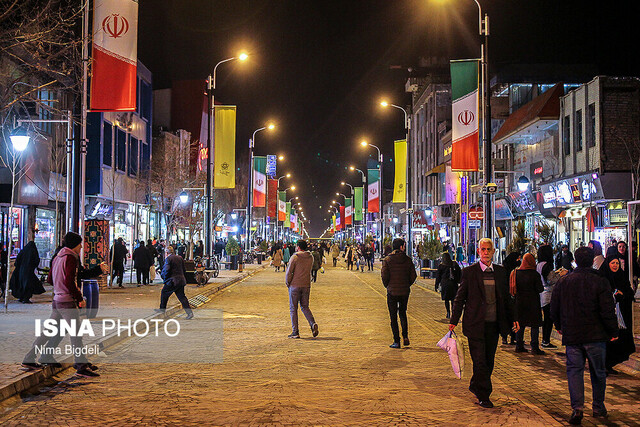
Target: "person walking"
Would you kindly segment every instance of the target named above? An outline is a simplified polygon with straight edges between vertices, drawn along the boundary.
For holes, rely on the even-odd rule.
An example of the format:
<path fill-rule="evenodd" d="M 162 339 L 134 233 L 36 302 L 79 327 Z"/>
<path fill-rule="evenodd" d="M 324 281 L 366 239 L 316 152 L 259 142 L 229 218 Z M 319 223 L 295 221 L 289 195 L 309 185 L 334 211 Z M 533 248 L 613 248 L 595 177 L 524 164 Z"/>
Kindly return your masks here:
<path fill-rule="evenodd" d="M 555 283 L 550 282 L 549 275 L 553 270 L 554 261 L 553 260 L 553 249 L 551 245 L 543 245 L 538 248 L 537 257 L 538 263 L 536 269 L 542 280 L 543 290 L 540 294 L 540 303 L 543 315 L 542 332 L 542 338 L 541 347 L 546 348 L 553 349 L 557 348 L 550 340 L 553 327 L 553 323 L 550 312 L 550 304 L 552 292 Z"/>
<path fill-rule="evenodd" d="M 311 278 L 312 282 L 316 282 L 317 278 L 318 272 L 322 266 L 322 256 L 319 249 L 314 245 L 312 250 L 313 262 L 311 273 Z"/>
<path fill-rule="evenodd" d="M 554 289 L 551 300 L 551 313 L 556 329 L 562 336 L 562 343 L 566 348 L 566 368 L 569 394 L 573 412 L 569 420 L 570 424 L 576 425 L 581 424 L 584 408 L 584 375 L 585 363 L 588 358 L 593 398 L 592 408 L 594 417 L 607 417 L 607 411 L 604 404 L 606 385 L 606 350 L 608 341 L 617 339 L 619 332 L 611 290 L 608 281 L 592 268 L 594 256 L 593 249 L 586 247 L 581 247 L 576 250 L 575 257 L 577 268 L 560 280 Z"/>
<path fill-rule="evenodd" d="M 194 259 L 198 258 L 202 258 L 204 255 L 204 245 L 202 240 L 198 240 L 194 246 L 193 253 L 193 255 Z"/>
<path fill-rule="evenodd" d="M 300 305 L 301 310 L 310 325 L 313 337 L 317 336 L 319 332 L 318 326 L 309 307 L 311 283 L 311 271 L 313 264 L 313 257 L 311 253 L 307 251 L 308 245 L 305 240 L 298 240 L 297 245 L 297 251 L 291 258 L 286 272 L 285 283 L 288 286 L 292 332 L 287 337 L 296 339 L 300 338 L 298 324 L 298 305 Z"/>
<path fill-rule="evenodd" d="M 355 257 L 355 251 L 352 245 L 350 245 L 346 248 L 345 253 L 345 257 L 347 265 L 347 270 L 352 270 L 353 268 Z"/>
<path fill-rule="evenodd" d="M 153 263 L 151 255 L 149 251 L 145 246 L 143 241 L 140 241 L 139 244 L 134 251 L 132 256 L 133 260 L 134 267 L 136 271 L 137 283 L 138 286 L 141 286 L 141 280 L 143 285 L 149 285 L 149 272 L 150 268 Z"/>
<path fill-rule="evenodd" d="M 539 328 L 542 324 L 542 315 L 540 301 L 540 293 L 544 290 L 540 275 L 536 269 L 536 262 L 534 257 L 531 253 L 527 253 L 522 257 L 522 262 L 519 268 L 511 272 L 510 277 L 510 294 L 515 297 L 514 321 L 518 322 L 520 328 L 516 335 L 516 344 L 515 353 L 528 352 L 524 345 L 524 331 L 526 326 L 530 326 L 531 340 L 530 342 L 532 354 L 539 355 L 546 354 L 539 348 Z"/>
<path fill-rule="evenodd" d="M 451 301 L 453 301 L 456 295 L 460 281 L 461 273 L 461 269 L 459 263 L 452 260 L 448 252 L 443 252 L 441 262 L 438 267 L 436 275 L 435 288 L 436 291 L 440 290 L 441 298 L 444 302 L 446 310 L 446 319 L 450 319 L 451 314 L 450 307 Z"/>
<path fill-rule="evenodd" d="M 287 271 L 285 270 L 288 268 L 288 264 L 290 260 L 291 256 L 289 245 L 285 243 L 282 250 L 282 259 L 284 266 L 283 270 Z"/>
<path fill-rule="evenodd" d="M 340 254 L 340 248 L 338 244 L 334 242 L 330 249 L 330 254 L 333 260 L 333 267 L 337 267 L 337 260 Z"/>
<path fill-rule="evenodd" d="M 80 313 L 79 309 L 84 307 L 85 303 L 81 291 L 77 285 L 78 271 L 80 264 L 79 256 L 82 246 L 82 237 L 76 233 L 70 232 L 63 237 L 63 246 L 57 254 L 52 259 L 50 272 L 48 278 L 49 282 L 53 285 L 53 293 L 52 312 L 50 318 L 57 323 L 63 318 L 69 324 L 80 325 Z M 83 351 L 84 347 L 82 335 L 77 335 L 76 331 L 70 334 L 71 344 L 73 350 L 76 374 L 83 377 L 99 377 L 91 368 L 98 369 L 89 363 Z M 31 349 L 24 358 L 22 366 L 30 370 L 37 369 L 42 367 L 36 360 L 36 349 L 48 342 L 60 342 L 62 336 L 50 337 L 42 334 L 35 341 Z"/>
<path fill-rule="evenodd" d="M 590 240 L 587 246 L 592 249 L 593 249 L 594 253 L 594 258 L 593 269 L 598 271 L 603 264 L 606 258 L 603 256 L 603 251 L 602 246 L 599 241 L 595 240 Z"/>
<path fill-rule="evenodd" d="M 164 281 L 164 285 L 161 294 L 160 308 L 155 310 L 164 313 L 170 297 L 174 292 L 186 313 L 186 320 L 193 319 L 193 312 L 184 291 L 186 284 L 184 259 L 180 256 L 175 254 L 173 247 L 169 246 L 167 249 L 167 254 L 161 274 Z"/>
<path fill-rule="evenodd" d="M 272 258 L 272 264 L 275 268 L 275 272 L 279 272 L 281 267 L 282 267 L 283 256 L 283 252 L 281 248 L 277 246 L 273 245 L 275 246 Z"/>
<path fill-rule="evenodd" d="M 568 245 L 564 244 L 561 249 L 556 256 L 555 261 L 555 265 L 556 269 L 564 268 L 569 271 L 573 270 L 572 262 L 574 261 L 574 256 L 569 249 Z"/>
<path fill-rule="evenodd" d="M 411 285 L 415 282 L 417 276 L 413 262 L 405 253 L 405 239 L 397 238 L 392 241 L 393 250 L 382 262 L 381 276 L 384 287 L 387 289 L 387 304 L 390 317 L 393 342 L 390 346 L 392 348 L 400 348 L 400 332 L 398 326 L 398 316 L 402 328 L 403 346 L 410 346 L 410 341 L 408 335 L 408 323 L 406 314 Z"/>
<path fill-rule="evenodd" d="M 510 277 L 512 271 L 519 267 L 521 263 L 521 254 L 517 252 L 510 252 L 503 260 L 503 264 L 502 264 L 506 271 L 507 277 Z M 503 345 L 516 345 L 516 333 L 512 331 L 508 332 L 510 333 L 505 335 L 501 333 Z M 509 322 L 513 321 L 509 318 Z"/>
<path fill-rule="evenodd" d="M 22 303 L 27 304 L 31 304 L 30 298 L 34 295 L 45 293 L 45 289 L 35 273 L 35 269 L 39 266 L 40 259 L 35 242 L 30 240 L 18 254 L 15 261 L 15 266 L 10 278 L 10 288 L 12 295 Z"/>
<path fill-rule="evenodd" d="M 507 334 L 511 325 L 509 320 L 513 310 L 511 298 L 508 294 L 508 280 L 506 272 L 502 266 L 493 264 L 492 260 L 495 252 L 495 248 L 492 239 L 484 238 L 478 242 L 478 251 L 479 261 L 463 269 L 461 283 L 453 303 L 452 314 L 449 326 L 449 331 L 454 331 L 464 311 L 463 326 L 463 333 L 468 338 L 469 350 L 473 364 L 473 375 L 470 381 L 469 389 L 478 399 L 478 404 L 484 408 L 490 408 L 494 406 L 490 399 L 492 391 L 491 375 L 493 371 L 496 351 L 500 333 Z M 516 332 L 520 329 L 517 323 L 513 321 L 513 331 Z"/>
<path fill-rule="evenodd" d="M 113 273 L 111 282 L 110 286 L 112 286 L 115 279 L 117 277 L 117 282 L 119 287 L 123 288 L 124 267 L 128 253 L 127 249 L 122 238 L 118 238 L 112 247 L 110 253 L 110 258 L 112 261 L 112 269 Z"/>
<path fill-rule="evenodd" d="M 456 261 L 459 265 L 463 264 L 464 260 L 465 260 L 464 251 L 464 250 L 461 243 L 458 243 L 456 250 Z"/>
<path fill-rule="evenodd" d="M 629 356 L 636 351 L 634 341 L 632 330 L 633 321 L 632 316 L 632 306 L 635 299 L 633 290 L 629 282 L 628 275 L 622 270 L 620 261 L 617 256 L 611 256 L 606 259 L 599 271 L 609 282 L 611 291 L 614 297 L 624 323 L 624 329 L 618 321 L 619 331 L 619 338 L 615 341 L 609 341 L 607 344 L 605 366 L 608 374 L 618 374 L 614 366 L 629 359 Z"/>
<path fill-rule="evenodd" d="M 374 264 L 375 252 L 373 247 L 372 244 L 367 244 L 365 247 L 365 257 L 367 262 L 368 270 L 369 271 L 373 271 L 374 269 Z"/>

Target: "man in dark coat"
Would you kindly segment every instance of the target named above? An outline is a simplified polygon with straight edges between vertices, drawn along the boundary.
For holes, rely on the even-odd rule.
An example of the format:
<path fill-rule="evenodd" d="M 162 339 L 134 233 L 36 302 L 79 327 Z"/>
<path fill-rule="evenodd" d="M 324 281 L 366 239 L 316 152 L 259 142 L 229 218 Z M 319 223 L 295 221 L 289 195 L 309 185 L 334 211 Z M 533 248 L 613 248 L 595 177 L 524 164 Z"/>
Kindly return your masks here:
<path fill-rule="evenodd" d="M 183 258 L 175 254 L 172 246 L 167 246 L 167 255 L 162 269 L 161 276 L 165 282 L 161 294 L 161 299 L 159 311 L 164 313 L 170 296 L 174 293 L 182 305 L 187 315 L 187 319 L 193 319 L 193 313 L 188 300 L 184 293 L 184 289 L 186 285 L 186 280 L 185 275 L 186 271 Z"/>
<path fill-rule="evenodd" d="M 568 245 L 563 245 L 560 252 L 556 255 L 555 264 L 556 269 L 561 268 L 561 267 L 571 271 L 573 270 L 572 262 L 574 261 L 574 257 L 569 249 Z"/>
<path fill-rule="evenodd" d="M 389 346 L 392 348 L 400 348 L 400 334 L 398 326 L 398 315 L 402 327 L 403 345 L 406 346 L 410 345 L 408 334 L 408 325 L 406 312 L 411 286 L 416 280 L 417 276 L 413 262 L 405 253 L 405 240 L 398 238 L 393 240 L 392 244 L 394 250 L 383 260 L 382 264 L 381 275 L 383 284 L 387 290 L 387 303 L 391 322 L 391 326 L 394 342 Z"/>
<path fill-rule="evenodd" d="M 35 269 L 39 266 L 40 260 L 37 248 L 34 242 L 30 240 L 19 253 L 15 261 L 15 267 L 10 279 L 10 288 L 13 296 L 23 303 L 31 303 L 30 298 L 35 294 L 43 294 L 45 290 L 35 273 Z"/>
<path fill-rule="evenodd" d="M 112 261 L 112 268 L 113 272 L 112 285 L 116 275 L 118 278 L 118 286 L 122 288 L 123 287 L 124 265 L 126 262 L 126 258 L 128 254 L 128 251 L 126 247 L 122 238 L 118 238 L 112 247 L 110 253 L 110 258 Z"/>
<path fill-rule="evenodd" d="M 493 404 L 490 399 L 492 390 L 491 375 L 493 370 L 496 351 L 500 332 L 507 334 L 511 326 L 509 321 L 512 317 L 512 301 L 508 293 L 508 281 L 505 269 L 501 266 L 492 263 L 495 248 L 491 239 L 484 238 L 479 241 L 478 248 L 479 262 L 463 269 L 461 283 L 453 303 L 452 314 L 450 321 L 449 330 L 453 331 L 460 319 L 464 309 L 463 328 L 463 334 L 468 337 L 469 350 L 473 363 L 473 375 L 470 381 L 469 389 L 478 399 L 479 405 L 485 408 L 492 408 Z M 517 332 L 519 328 L 517 322 L 513 322 L 513 330 Z"/>
<path fill-rule="evenodd" d="M 149 284 L 149 269 L 153 262 L 151 255 L 149 251 L 145 246 L 143 241 L 140 241 L 138 247 L 134 250 L 133 254 L 133 258 L 134 268 L 136 269 L 137 281 L 139 287 L 142 278 L 142 285 L 146 285 Z"/>
<path fill-rule="evenodd" d="M 594 254 L 593 248 L 581 247 L 575 252 L 576 269 L 562 278 L 554 288 L 551 299 L 551 315 L 556 329 L 562 336 L 562 344 L 566 346 L 566 367 L 569 393 L 573 412 L 569 422 L 573 424 L 581 424 L 584 407 L 584 371 L 586 360 L 588 358 L 593 394 L 593 401 L 592 405 L 594 417 L 607 417 L 607 411 L 604 404 L 606 385 L 606 343 L 618 339 L 619 329 L 610 285 L 607 280 L 592 269 Z"/>

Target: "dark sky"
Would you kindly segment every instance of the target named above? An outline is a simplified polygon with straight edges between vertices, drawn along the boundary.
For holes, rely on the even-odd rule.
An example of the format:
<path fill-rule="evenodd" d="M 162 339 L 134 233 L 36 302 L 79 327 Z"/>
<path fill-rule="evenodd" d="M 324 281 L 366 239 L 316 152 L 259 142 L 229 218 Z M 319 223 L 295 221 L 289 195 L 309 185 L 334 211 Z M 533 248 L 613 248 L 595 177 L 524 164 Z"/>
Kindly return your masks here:
<path fill-rule="evenodd" d="M 403 120 L 400 110 L 381 110 L 377 103 L 382 96 L 397 104 L 407 105 L 411 100 L 404 90 L 408 67 L 416 65 L 419 57 L 440 56 L 455 59 L 479 56 L 478 13 L 474 0 L 254 0 L 207 1 L 203 0 L 142 0 L 139 9 L 139 59 L 154 73 L 154 88 L 168 87 L 174 79 L 205 79 L 217 62 L 246 48 L 252 55 L 248 62 L 224 64 L 218 70 L 216 100 L 238 106 L 238 155 L 245 155 L 251 133 L 270 119 L 278 123 L 278 130 L 271 134 L 262 131 L 257 138 L 256 155 L 285 154 L 288 162 L 279 171 L 292 173 L 310 223 L 312 237 L 320 233 L 328 224 L 327 206 L 343 179 L 359 185 L 359 177 L 345 169 L 351 163 L 364 170 L 368 155 L 374 156 L 374 149 L 363 149 L 356 143 L 364 136 L 383 149 L 387 158 L 391 158 L 393 140 L 404 137 Z M 636 10 L 626 9 L 617 2 L 597 2 L 566 0 L 480 0 L 491 21 L 490 64 L 495 70 L 508 63 L 594 64 L 602 75 L 640 75 L 636 66 L 637 44 L 640 40 Z M 387 167 L 385 175 L 387 189 L 392 185 L 392 167 Z M 393 65 L 401 65 L 401 69 L 389 69 Z"/>

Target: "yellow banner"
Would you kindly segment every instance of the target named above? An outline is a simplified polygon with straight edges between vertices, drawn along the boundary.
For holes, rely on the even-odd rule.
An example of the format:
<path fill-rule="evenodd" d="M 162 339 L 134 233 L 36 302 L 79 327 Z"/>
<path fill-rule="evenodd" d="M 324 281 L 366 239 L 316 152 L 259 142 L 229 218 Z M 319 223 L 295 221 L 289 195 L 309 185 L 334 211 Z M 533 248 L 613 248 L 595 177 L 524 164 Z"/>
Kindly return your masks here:
<path fill-rule="evenodd" d="M 236 128 L 236 106 L 215 106 L 215 113 L 214 152 L 214 188 L 219 189 L 231 189 L 235 188 L 235 150 Z"/>
<path fill-rule="evenodd" d="M 394 142 L 394 155 L 395 173 L 394 182 L 393 203 L 406 203 L 407 191 L 406 179 L 407 167 L 407 145 L 406 140 L 399 140 Z"/>

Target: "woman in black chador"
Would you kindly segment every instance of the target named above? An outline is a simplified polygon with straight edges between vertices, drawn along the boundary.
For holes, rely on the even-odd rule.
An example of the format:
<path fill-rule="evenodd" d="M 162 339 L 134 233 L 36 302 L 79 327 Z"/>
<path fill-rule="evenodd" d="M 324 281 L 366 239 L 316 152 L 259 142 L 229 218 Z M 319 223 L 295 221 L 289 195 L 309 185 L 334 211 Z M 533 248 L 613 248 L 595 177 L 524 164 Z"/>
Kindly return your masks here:
<path fill-rule="evenodd" d="M 632 304 L 634 300 L 634 293 L 629 282 L 627 274 L 622 269 L 620 265 L 620 261 L 617 254 L 613 254 L 606 258 L 599 271 L 608 279 L 611 286 L 611 290 L 620 308 L 626 329 L 620 329 L 618 339 L 607 343 L 606 359 L 605 363 L 608 373 L 615 373 L 614 366 L 629 359 L 630 355 L 635 352 L 635 346 L 632 331 Z"/>
<path fill-rule="evenodd" d="M 444 252 L 442 255 L 442 260 L 437 271 L 435 287 L 436 291 L 440 288 L 441 296 L 442 300 L 445 302 L 446 314 L 446 318 L 450 319 L 450 305 L 452 300 L 454 300 L 459 286 L 461 275 L 461 269 L 458 263 L 452 259 L 448 252 Z"/>
<path fill-rule="evenodd" d="M 10 279 L 10 288 L 13 296 L 23 303 L 31 303 L 30 298 L 35 294 L 41 294 L 46 291 L 35 273 L 35 269 L 39 266 L 40 260 L 37 248 L 34 242 L 30 240 L 19 253 L 16 258 L 15 267 Z"/>

